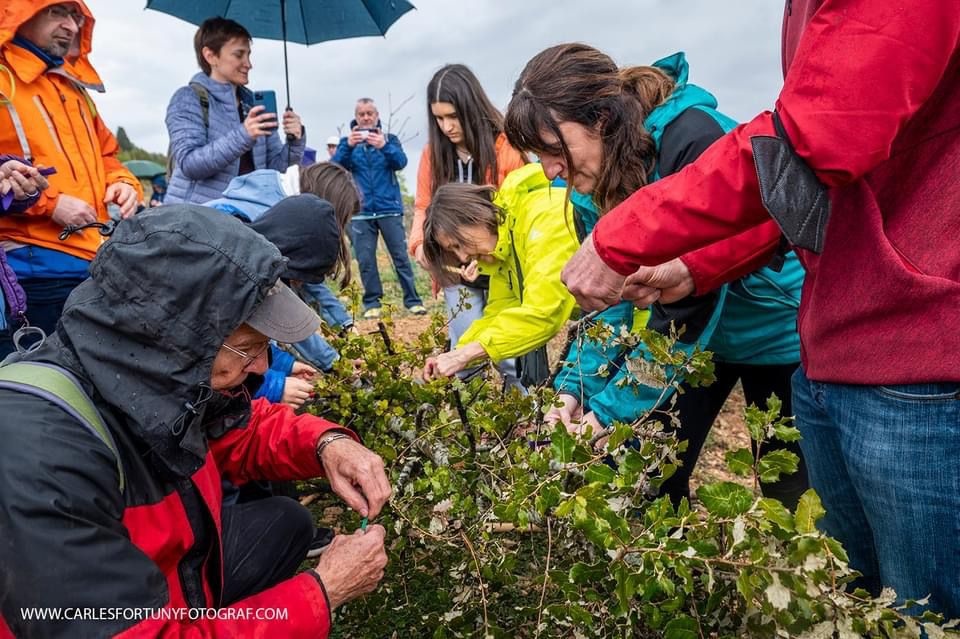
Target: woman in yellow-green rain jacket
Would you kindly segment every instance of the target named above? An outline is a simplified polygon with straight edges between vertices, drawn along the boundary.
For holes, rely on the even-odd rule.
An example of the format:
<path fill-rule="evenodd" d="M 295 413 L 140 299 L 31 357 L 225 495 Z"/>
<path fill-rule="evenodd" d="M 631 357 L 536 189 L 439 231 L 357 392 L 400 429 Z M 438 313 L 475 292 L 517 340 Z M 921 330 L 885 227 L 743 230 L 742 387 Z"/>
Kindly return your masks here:
<path fill-rule="evenodd" d="M 425 379 L 449 377 L 485 359 L 498 361 L 531 353 L 548 342 L 563 326 L 574 308 L 574 300 L 560 281 L 560 272 L 578 245 L 563 189 L 551 187 L 539 165 L 531 164 L 511 172 L 496 192 L 492 187 L 453 183 L 439 187 L 433 197 L 424 225 L 424 253 L 438 279 L 474 278 L 478 273 L 490 275 L 489 295 L 482 317 L 474 322 L 452 350 L 427 360 L 424 372 Z"/>

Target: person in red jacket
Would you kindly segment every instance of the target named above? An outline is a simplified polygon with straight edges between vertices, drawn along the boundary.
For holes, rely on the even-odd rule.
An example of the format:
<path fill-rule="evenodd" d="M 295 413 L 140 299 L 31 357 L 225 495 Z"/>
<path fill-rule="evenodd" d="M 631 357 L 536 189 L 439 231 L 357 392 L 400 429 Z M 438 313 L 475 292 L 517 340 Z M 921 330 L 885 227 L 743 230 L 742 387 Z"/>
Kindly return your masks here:
<path fill-rule="evenodd" d="M 382 577 L 386 561 L 383 526 L 336 536 L 314 567 L 299 571 L 315 532 L 310 512 L 295 500 L 276 496 L 236 505 L 223 505 L 222 479 L 238 484 L 256 480 L 287 481 L 325 475 L 334 491 L 362 517 L 376 517 L 392 492 L 380 458 L 360 444 L 350 430 L 309 414 L 296 415 L 289 406 L 251 399 L 243 384 L 248 375 L 266 371 L 268 338 L 294 343 L 317 329 L 317 317 L 279 278 L 287 263 L 278 249 L 254 230 L 219 211 L 191 205 L 170 205 L 121 221 L 90 266 L 90 277 L 69 296 L 56 331 L 33 352 L 11 356 L 0 368 L 0 526 L 0 637 L 175 637 L 327 637 L 333 608 L 372 590 Z M 103 422 L 101 429 L 87 428 L 60 393 L 28 392 L 10 370 L 49 370 L 53 367 L 66 371 L 91 400 Z"/>
<path fill-rule="evenodd" d="M 951 617 L 960 617 L 960 419 L 960 334 L 951 329 L 960 303 L 960 252 L 950 231 L 960 225 L 960 16 L 954 4 L 925 0 L 903 3 L 886 0 L 788 0 L 783 31 L 784 84 L 773 112 L 764 112 L 718 141 L 685 170 L 640 190 L 603 218 L 564 271 L 563 280 L 584 309 L 604 308 L 623 298 L 644 302 L 673 299 L 679 290 L 707 291 L 771 259 L 777 242 L 756 245 L 753 250 L 685 264 L 674 258 L 774 218 L 808 270 L 798 319 L 803 365 L 794 378 L 794 407 L 810 478 L 828 510 L 821 525 L 842 541 L 866 586 L 892 586 L 901 599 L 930 596 L 930 607 Z"/>

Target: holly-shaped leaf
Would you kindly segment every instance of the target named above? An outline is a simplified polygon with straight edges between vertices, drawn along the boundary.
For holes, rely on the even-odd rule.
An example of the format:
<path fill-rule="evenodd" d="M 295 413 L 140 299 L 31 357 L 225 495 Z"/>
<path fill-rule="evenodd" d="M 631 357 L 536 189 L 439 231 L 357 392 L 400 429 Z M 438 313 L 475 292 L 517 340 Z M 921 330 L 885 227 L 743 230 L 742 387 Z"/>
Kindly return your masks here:
<path fill-rule="evenodd" d="M 799 458 L 795 453 L 787 450 L 780 449 L 774 450 L 762 456 L 758 463 L 758 473 L 760 481 L 766 483 L 770 483 L 779 480 L 780 476 L 794 473 L 798 470 Z"/>
<path fill-rule="evenodd" d="M 804 534 L 816 532 L 816 522 L 826 514 L 819 497 L 813 489 L 808 489 L 801 497 L 796 509 L 795 519 L 797 532 Z"/>

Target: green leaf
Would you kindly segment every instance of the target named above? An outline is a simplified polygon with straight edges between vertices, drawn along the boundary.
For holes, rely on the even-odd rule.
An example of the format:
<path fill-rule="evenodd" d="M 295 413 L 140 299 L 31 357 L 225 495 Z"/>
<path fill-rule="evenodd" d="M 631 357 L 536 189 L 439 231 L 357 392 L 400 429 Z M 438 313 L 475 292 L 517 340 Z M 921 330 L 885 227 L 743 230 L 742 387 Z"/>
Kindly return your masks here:
<path fill-rule="evenodd" d="M 835 539 L 827 537 L 824 541 L 832 554 L 840 561 L 845 563 L 849 563 L 849 559 L 847 554 L 840 542 Z"/>
<path fill-rule="evenodd" d="M 799 463 L 799 457 L 791 451 L 781 449 L 779 450 L 774 450 L 762 456 L 758 463 L 758 473 L 760 481 L 766 483 L 775 482 L 780 478 L 781 474 L 786 475 L 794 473 L 797 471 Z"/>
<path fill-rule="evenodd" d="M 633 431 L 629 425 L 618 422 L 614 423 L 613 431 L 609 437 L 608 444 L 608 449 L 613 450 L 617 448 L 634 435 Z"/>
<path fill-rule="evenodd" d="M 802 438 L 800 431 L 795 427 L 784 424 L 776 424 L 774 427 L 774 437 L 779 440 L 785 442 L 796 442 L 801 440 Z"/>
<path fill-rule="evenodd" d="M 595 483 L 607 484 L 613 482 L 616 476 L 615 471 L 608 465 L 602 463 L 598 463 L 590 466 L 586 471 L 583 478 L 589 483 Z"/>
<path fill-rule="evenodd" d="M 679 615 L 667 623 L 664 627 L 663 635 L 665 639 L 699 639 L 699 627 L 696 621 L 691 617 L 687 615 Z"/>
<path fill-rule="evenodd" d="M 801 497 L 797 506 L 795 518 L 797 532 L 804 534 L 811 533 L 816 531 L 816 522 L 826 514 L 819 497 L 813 489 L 808 489 Z"/>
<path fill-rule="evenodd" d="M 739 476 L 751 476 L 753 472 L 754 457 L 749 449 L 742 448 L 734 451 L 728 451 L 725 455 L 725 460 L 730 471 Z"/>
<path fill-rule="evenodd" d="M 573 459 L 573 453 L 576 446 L 576 442 L 570 434 L 566 431 L 566 427 L 561 423 L 558 423 L 557 427 L 551 435 L 551 448 L 555 459 L 562 463 L 570 463 Z"/>
<path fill-rule="evenodd" d="M 569 575 L 570 581 L 577 584 L 581 584 L 600 583 L 608 575 L 608 565 L 602 561 L 592 565 L 581 562 L 577 562 L 570 568 Z"/>
<path fill-rule="evenodd" d="M 782 503 L 777 500 L 769 498 L 762 498 L 759 502 L 759 506 L 767 520 L 775 524 L 785 531 L 791 532 L 795 529 L 793 517 L 789 511 Z"/>
<path fill-rule="evenodd" d="M 744 486 L 731 482 L 724 482 L 713 484 L 707 484 L 697 489 L 697 496 L 709 512 L 720 517 L 734 517 L 748 511 L 753 502 L 753 494 Z"/>
<path fill-rule="evenodd" d="M 631 601 L 636 591 L 636 576 L 631 573 L 622 565 L 616 567 L 615 574 L 616 583 L 615 592 L 617 600 L 617 605 L 613 608 L 613 612 L 619 615 L 626 614 L 631 608 Z"/>
<path fill-rule="evenodd" d="M 576 497 L 572 497 L 561 503 L 556 509 L 555 512 L 556 516 L 563 518 L 569 516 L 573 509 L 576 503 Z"/>

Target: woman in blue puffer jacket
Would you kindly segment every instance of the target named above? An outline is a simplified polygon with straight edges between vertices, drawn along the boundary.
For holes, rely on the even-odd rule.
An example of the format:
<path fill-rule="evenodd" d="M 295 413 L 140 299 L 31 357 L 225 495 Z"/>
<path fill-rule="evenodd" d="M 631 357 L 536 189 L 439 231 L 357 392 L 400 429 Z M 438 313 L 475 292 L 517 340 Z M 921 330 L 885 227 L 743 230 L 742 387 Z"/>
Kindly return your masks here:
<path fill-rule="evenodd" d="M 175 91 L 167 110 L 166 121 L 170 142 L 170 153 L 173 169 L 165 200 L 166 204 L 186 202 L 199 204 L 219 197 L 232 178 L 259 169 L 268 168 L 283 171 L 289 166 L 299 164 L 306 144 L 305 133 L 299 116 L 289 108 L 282 116 L 282 133 L 290 141 L 284 145 L 278 128 L 277 113 L 266 113 L 263 105 L 253 106 L 253 93 L 244 86 L 249 82 L 251 36 L 241 24 L 222 18 L 210 18 L 201 25 L 195 37 L 196 56 L 202 72 L 195 75 L 188 85 Z"/>

